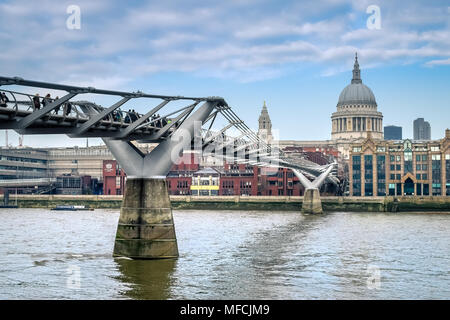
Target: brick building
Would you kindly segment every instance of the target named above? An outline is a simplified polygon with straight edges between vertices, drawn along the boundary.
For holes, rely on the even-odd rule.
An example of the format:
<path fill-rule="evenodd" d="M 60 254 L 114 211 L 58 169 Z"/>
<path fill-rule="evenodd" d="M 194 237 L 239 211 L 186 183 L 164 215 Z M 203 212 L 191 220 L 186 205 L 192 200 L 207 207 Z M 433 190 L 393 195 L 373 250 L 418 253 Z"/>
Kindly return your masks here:
<path fill-rule="evenodd" d="M 387 195 L 396 196 L 410 195 L 429 196 L 450 196 L 450 130 L 447 128 L 444 139 L 432 141 L 417 141 L 408 139 L 401 141 L 382 141 L 373 139 L 369 136 L 361 143 L 353 144 L 350 151 L 349 175 L 350 181 L 350 195 L 357 196 L 383 196 Z"/>
<path fill-rule="evenodd" d="M 124 171 L 120 166 L 116 160 L 103 160 L 103 194 L 108 195 L 123 195 L 125 191 L 126 175 Z"/>
<path fill-rule="evenodd" d="M 258 188 L 257 195 L 268 196 L 274 196 L 278 195 L 283 196 L 299 196 L 303 195 L 304 189 L 299 180 L 293 173 L 292 171 L 286 168 L 258 168 Z"/>
<path fill-rule="evenodd" d="M 220 184 L 219 195 L 257 195 L 258 183 L 258 168 L 254 166 L 243 164 L 233 164 L 225 163 L 223 171 L 220 178 Z"/>

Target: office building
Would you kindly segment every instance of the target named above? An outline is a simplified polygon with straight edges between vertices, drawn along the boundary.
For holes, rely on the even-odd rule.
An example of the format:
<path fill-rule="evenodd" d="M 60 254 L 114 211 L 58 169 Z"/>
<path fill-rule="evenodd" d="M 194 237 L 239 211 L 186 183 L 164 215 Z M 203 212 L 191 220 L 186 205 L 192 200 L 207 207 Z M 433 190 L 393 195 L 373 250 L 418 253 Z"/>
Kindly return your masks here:
<path fill-rule="evenodd" d="M 430 122 L 424 121 L 424 118 L 419 118 L 413 121 L 413 139 L 416 140 L 431 140 L 431 127 L 429 123 Z"/>
<path fill-rule="evenodd" d="M 402 140 L 402 127 L 398 126 L 391 125 L 389 126 L 385 126 L 384 129 L 384 139 L 387 140 Z"/>

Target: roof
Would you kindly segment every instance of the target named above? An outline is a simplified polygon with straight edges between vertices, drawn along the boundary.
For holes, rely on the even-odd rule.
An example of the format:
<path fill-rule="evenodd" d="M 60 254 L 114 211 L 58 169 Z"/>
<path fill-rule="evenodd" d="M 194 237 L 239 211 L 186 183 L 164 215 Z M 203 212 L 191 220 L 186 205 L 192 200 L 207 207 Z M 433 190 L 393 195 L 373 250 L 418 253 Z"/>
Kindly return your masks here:
<path fill-rule="evenodd" d="M 376 106 L 376 100 L 374 95 L 371 89 L 367 86 L 362 83 L 358 61 L 356 55 L 355 62 L 353 72 L 353 77 L 350 84 L 345 87 L 340 94 L 337 106 L 346 105 L 363 104 Z"/>
<path fill-rule="evenodd" d="M 338 106 L 344 105 L 357 104 L 361 104 L 376 105 L 376 100 L 374 95 L 371 89 L 362 83 L 352 83 L 345 87 L 340 94 L 338 102 Z"/>
<path fill-rule="evenodd" d="M 194 175 L 220 175 L 220 173 L 219 171 L 215 169 L 210 167 L 205 167 L 207 168 L 204 168 L 195 172 Z"/>

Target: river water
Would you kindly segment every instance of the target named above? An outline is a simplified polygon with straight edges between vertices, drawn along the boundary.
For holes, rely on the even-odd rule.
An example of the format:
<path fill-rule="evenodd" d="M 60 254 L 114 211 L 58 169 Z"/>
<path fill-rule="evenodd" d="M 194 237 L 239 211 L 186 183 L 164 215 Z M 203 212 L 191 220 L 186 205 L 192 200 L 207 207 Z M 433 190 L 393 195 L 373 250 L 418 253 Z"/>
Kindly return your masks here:
<path fill-rule="evenodd" d="M 72 212 L 53 211 L 40 209 L 0 209 L 0 299 L 450 299 L 450 213 L 428 214 L 343 213 L 339 212 L 316 216 L 305 216 L 294 212 L 222 211 L 173 211 L 180 254 L 177 260 L 143 261 L 111 258 L 119 210 L 103 210 Z"/>

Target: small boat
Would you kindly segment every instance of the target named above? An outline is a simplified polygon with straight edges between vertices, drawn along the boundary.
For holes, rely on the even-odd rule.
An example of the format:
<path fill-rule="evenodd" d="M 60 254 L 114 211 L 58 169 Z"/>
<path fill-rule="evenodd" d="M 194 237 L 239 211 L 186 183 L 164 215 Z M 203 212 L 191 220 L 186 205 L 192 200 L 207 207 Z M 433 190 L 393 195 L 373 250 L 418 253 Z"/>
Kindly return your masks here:
<path fill-rule="evenodd" d="M 81 205 L 59 205 L 54 208 L 50 209 L 52 210 L 63 211 L 93 211 L 94 209 L 87 206 Z"/>

